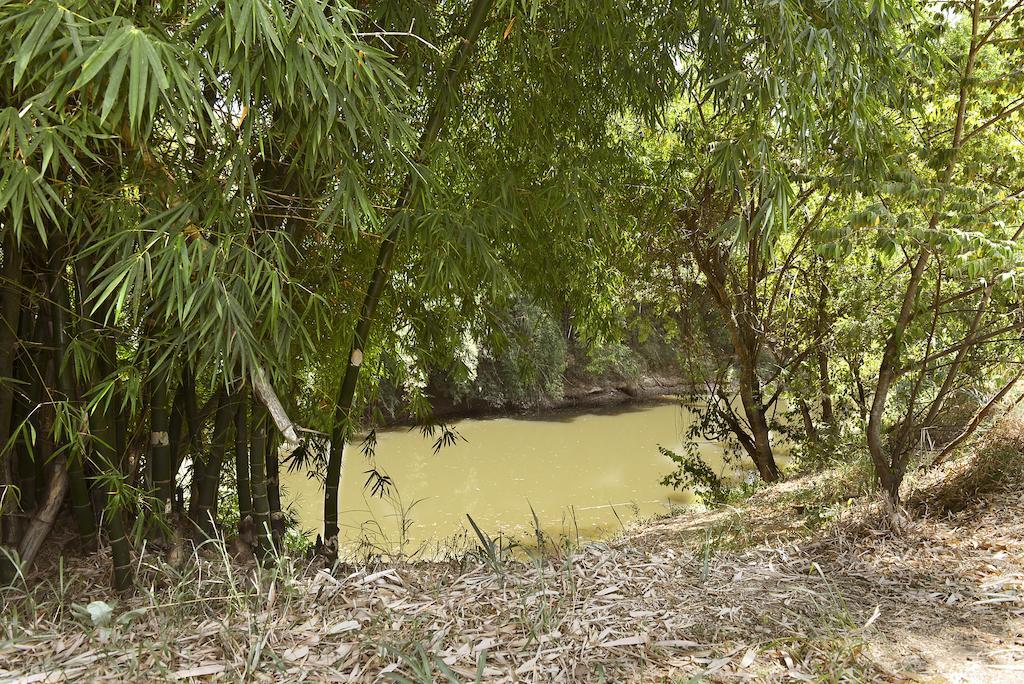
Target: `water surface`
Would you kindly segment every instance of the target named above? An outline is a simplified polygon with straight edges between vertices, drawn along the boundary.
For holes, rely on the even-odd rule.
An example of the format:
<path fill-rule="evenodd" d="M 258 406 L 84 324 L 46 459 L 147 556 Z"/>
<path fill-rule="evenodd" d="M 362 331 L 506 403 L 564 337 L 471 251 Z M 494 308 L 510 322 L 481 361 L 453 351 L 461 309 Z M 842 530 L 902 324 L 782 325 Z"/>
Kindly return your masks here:
<path fill-rule="evenodd" d="M 404 428 L 377 432 L 376 467 L 396 483 L 391 495 L 381 500 L 364 488 L 370 464 L 357 448 L 348 448 L 343 466 L 339 522 L 342 548 L 354 553 L 359 541 L 391 554 L 400 551 L 434 554 L 439 546 L 451 545 L 471 534 L 466 516 L 467 512 L 487 534 L 515 537 L 529 542 L 533 537 L 533 510 L 546 534 L 592 540 L 617 532 L 631 520 L 667 512 L 671 506 L 695 503 L 694 495 L 661 485 L 660 481 L 672 468 L 672 462 L 657 451 L 659 444 L 679 452 L 693 414 L 672 399 L 654 404 L 588 413 L 561 412 L 542 416 L 460 420 L 454 426 L 465 439 L 434 454 L 432 439 Z M 297 510 L 302 528 L 319 532 L 322 528 L 322 488 L 302 473 L 281 473 L 286 499 Z M 719 443 L 704 443 L 700 453 L 717 472 L 727 473 Z"/>

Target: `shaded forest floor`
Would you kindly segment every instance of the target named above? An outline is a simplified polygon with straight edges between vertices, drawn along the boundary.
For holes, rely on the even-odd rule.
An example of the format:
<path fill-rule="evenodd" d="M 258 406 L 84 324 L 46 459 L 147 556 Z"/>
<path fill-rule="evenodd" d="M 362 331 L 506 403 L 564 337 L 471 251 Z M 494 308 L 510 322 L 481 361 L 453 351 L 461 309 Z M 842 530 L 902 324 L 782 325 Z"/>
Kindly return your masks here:
<path fill-rule="evenodd" d="M 863 495 L 867 469 L 850 465 L 766 489 L 737 507 L 675 516 L 643 524 L 614 541 L 550 553 L 543 562 L 508 561 L 481 552 L 457 562 L 340 567 L 331 573 L 306 563 L 283 561 L 270 568 L 240 567 L 213 556 L 176 571 L 157 561 L 142 563 L 139 574 L 147 588 L 130 598 L 107 593 L 106 557 L 73 559 L 32 595 L 16 590 L 5 595 L 0 642 L 0 680 L 24 682 L 75 680 L 155 681 L 171 679 L 365 681 L 601 681 L 616 682 L 763 681 L 1010 682 L 1024 680 L 1024 425 L 1008 419 L 989 432 L 975 453 L 914 479 L 907 496 L 908 519 L 897 534 L 875 497 Z M 85 606 L 100 598 L 113 610 L 94 605 L 91 615 Z"/>

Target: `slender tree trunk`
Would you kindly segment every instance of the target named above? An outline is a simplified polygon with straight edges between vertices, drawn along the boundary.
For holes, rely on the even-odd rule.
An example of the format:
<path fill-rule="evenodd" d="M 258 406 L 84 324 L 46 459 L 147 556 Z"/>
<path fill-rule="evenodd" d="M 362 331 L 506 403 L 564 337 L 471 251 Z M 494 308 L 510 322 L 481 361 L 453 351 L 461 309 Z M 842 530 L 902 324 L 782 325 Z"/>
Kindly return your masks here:
<path fill-rule="evenodd" d="M 814 423 L 812 415 L 808 404 L 806 400 L 800 399 L 798 402 L 798 406 L 804 426 L 806 438 L 812 442 L 820 442 L 820 436 Z"/>
<path fill-rule="evenodd" d="M 817 321 L 818 333 L 818 367 L 821 392 L 821 403 L 822 421 L 829 431 L 835 432 L 837 428 L 834 413 L 832 398 L 832 387 L 829 368 L 829 357 L 824 342 L 829 323 L 828 316 L 828 305 L 829 291 L 827 283 L 827 270 L 822 265 L 821 274 L 821 282 L 818 301 Z"/>
<path fill-rule="evenodd" d="M 760 392 L 760 388 L 756 377 L 750 377 L 753 369 L 742 369 L 740 381 L 740 395 L 747 421 L 750 427 L 751 437 L 753 441 L 754 451 L 750 454 L 762 479 L 767 482 L 776 482 L 780 477 L 780 472 L 774 458 L 770 440 L 770 432 L 767 419 Z"/>
<path fill-rule="evenodd" d="M 883 442 L 882 435 L 884 415 L 890 388 L 899 375 L 903 337 L 912 316 L 914 306 L 930 254 L 926 247 L 919 253 L 910 275 L 899 315 L 887 337 L 879 369 L 879 373 L 868 421 L 867 438 L 870 455 L 874 464 L 879 485 L 888 498 L 891 506 L 895 507 L 899 502 L 899 490 L 906 467 L 909 452 L 905 450 L 887 455 Z M 938 201 L 938 207 L 933 213 L 929 221 L 929 229 L 934 230 L 940 219 L 940 211 L 946 196 L 945 186 L 952 176 L 957 155 L 963 143 L 963 133 L 976 58 L 981 45 L 978 40 L 979 23 L 981 9 L 980 0 L 974 0 L 972 11 L 972 34 L 963 75 L 960 86 L 956 121 L 953 128 L 953 136 L 947 163 L 940 179 L 943 185 Z"/>
<path fill-rule="evenodd" d="M 250 478 L 248 420 L 248 391 L 244 388 L 239 392 L 237 409 L 235 415 L 235 459 L 236 481 L 240 523 L 252 514 L 252 496 L 250 484 Z"/>
<path fill-rule="evenodd" d="M 885 408 L 887 403 L 889 389 L 897 378 L 899 361 L 903 338 L 913 312 L 913 307 L 929 256 L 927 252 L 921 252 L 912 270 L 899 315 L 886 342 L 881 360 L 879 374 L 869 412 L 866 438 L 880 489 L 889 496 L 890 503 L 894 505 L 898 503 L 898 492 L 903 476 L 903 467 L 902 458 L 891 459 L 885 448 L 882 435 Z"/>
<path fill-rule="evenodd" d="M 831 394 L 833 390 L 829 375 L 829 361 L 827 352 L 823 350 L 818 352 L 819 374 L 822 395 L 821 400 L 822 421 L 829 431 L 836 432 L 837 426 Z"/>
<path fill-rule="evenodd" d="M 365 349 L 371 331 L 374 313 L 389 275 L 391 263 L 398 240 L 401 227 L 400 218 L 396 218 L 395 222 L 387 232 L 379 249 L 373 273 L 364 297 L 355 331 L 346 369 L 339 391 L 332 428 L 330 450 L 325 481 L 324 517 L 325 523 L 325 543 L 337 538 L 338 531 L 338 503 L 341 468 L 346 440 L 351 428 L 351 415 L 357 383 Z M 430 148 L 438 139 L 470 55 L 495 0 L 474 0 L 461 40 L 446 71 L 441 76 L 442 80 L 418 146 L 416 161 L 421 164 L 428 162 Z M 415 206 L 419 189 L 416 177 L 410 172 L 405 181 L 396 209 L 398 215 Z"/>
<path fill-rule="evenodd" d="M 868 408 L 867 395 L 863 381 L 861 377 L 861 368 L 860 364 L 855 365 L 847 358 L 846 360 L 856 392 L 853 398 L 858 408 L 860 420 L 862 425 L 866 425 L 868 418 Z"/>

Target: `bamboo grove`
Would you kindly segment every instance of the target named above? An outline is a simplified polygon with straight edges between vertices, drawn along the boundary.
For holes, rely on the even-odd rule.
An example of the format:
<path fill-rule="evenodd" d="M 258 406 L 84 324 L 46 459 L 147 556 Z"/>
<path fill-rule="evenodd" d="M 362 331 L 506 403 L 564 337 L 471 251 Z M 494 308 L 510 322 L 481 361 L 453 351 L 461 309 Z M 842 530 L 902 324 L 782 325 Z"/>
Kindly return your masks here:
<path fill-rule="evenodd" d="M 371 458 L 345 453 L 357 430 L 376 427 L 383 388 L 399 388 L 406 412 L 429 425 L 425 377 L 459 365 L 466 336 L 501 335 L 503 309 L 522 296 L 553 312 L 572 311 L 575 324 L 594 339 L 619 334 L 634 309 L 671 327 L 710 406 L 703 430 L 731 435 L 767 481 L 781 476 L 771 446 L 775 408 L 784 401 L 803 419 L 800 440 L 825 450 L 847 439 L 865 446 L 892 504 L 922 437 L 960 392 L 985 397 L 948 448 L 965 439 L 1020 376 L 1020 253 L 1022 16 L 1020 2 L 966 2 L 946 9 L 909 2 L 698 2 L 491 0 L 432 2 L 301 0 L 0 0 L 0 237 L 0 514 L 5 580 L 24 574 L 56 526 L 73 528 L 84 549 L 110 544 L 115 587 L 131 586 L 133 559 L 145 548 L 164 549 L 183 534 L 197 543 L 235 533 L 267 556 L 280 551 L 288 522 L 279 482 L 282 467 L 306 468 L 324 481 L 324 553 L 337 552 L 339 488 L 343 459 Z M 239 530 L 224 530 L 226 501 L 237 502 Z"/>

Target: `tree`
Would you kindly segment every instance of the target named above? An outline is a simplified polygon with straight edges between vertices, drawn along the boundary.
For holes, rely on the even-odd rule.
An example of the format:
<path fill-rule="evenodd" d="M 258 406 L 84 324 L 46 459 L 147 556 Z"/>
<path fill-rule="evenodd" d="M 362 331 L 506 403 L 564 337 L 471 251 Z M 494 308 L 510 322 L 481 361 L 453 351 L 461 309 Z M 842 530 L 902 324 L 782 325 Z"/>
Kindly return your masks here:
<path fill-rule="evenodd" d="M 202 512 L 215 505 L 227 420 L 209 457 L 201 450 L 203 423 L 212 411 L 198 409 L 196 392 L 236 392 L 266 373 L 275 381 L 291 376 L 293 356 L 312 353 L 314 331 L 331 317 L 327 300 L 339 280 L 322 281 L 311 297 L 298 262 L 312 231 L 341 245 L 378 220 L 369 198 L 370 169 L 405 168 L 409 134 L 404 112 L 406 87 L 384 52 L 358 37 L 357 15 L 342 3 L 260 1 L 128 2 L 4 2 L 0 6 L 7 58 L 0 67 L 0 138 L 7 152 L 0 162 L 0 220 L 9 287 L 5 289 L 5 321 L 19 320 L 22 372 L 52 398 L 44 405 L 27 396 L 28 415 L 16 424 L 4 414 L 5 444 L 37 449 L 45 441 L 57 447 L 46 496 L 21 540 L 22 562 L 29 565 L 69 483 L 83 534 L 94 520 L 89 491 L 100 493 L 115 550 L 116 585 L 128 584 L 122 516 L 145 512 L 153 495 L 159 514 L 171 507 L 176 465 L 187 451 L 194 470 L 208 465 L 205 477 L 192 476 Z M 5 504 L 22 488 L 11 472 L 11 450 L 4 450 Z M 23 326 L 36 329 L 43 346 L 33 363 Z M 19 398 L 20 388 L 4 383 L 0 408 Z M 149 449 L 138 442 L 139 424 L 150 421 Z M 185 416 L 190 436 L 180 438 Z M 209 533 L 206 520 L 193 521 Z"/>
<path fill-rule="evenodd" d="M 655 197 L 642 202 L 652 214 L 640 237 L 643 280 L 654 276 L 668 299 L 662 310 L 675 311 L 689 340 L 690 369 L 706 386 L 710 408 L 754 464 L 763 480 L 774 481 L 780 476 L 770 439 L 771 415 L 796 372 L 812 358 L 818 361 L 821 386 L 828 386 L 827 357 L 816 356 L 826 338 L 824 310 L 794 314 L 790 297 L 797 277 L 808 287 L 819 287 L 806 274 L 818 233 L 840 216 L 855 183 L 875 177 L 888 127 L 884 111 L 905 105 L 898 87 L 904 74 L 893 58 L 901 39 L 898 22 L 914 14 L 905 6 L 830 6 L 823 16 L 808 16 L 801 8 L 787 5 L 781 13 L 757 4 L 740 4 L 724 18 L 701 6 L 695 12 L 697 31 L 683 53 L 684 85 L 664 125 L 653 130 L 625 130 L 636 146 L 640 173 L 646 174 L 641 190 Z M 686 325 L 695 307 L 687 299 L 698 296 L 697 325 Z"/>
<path fill-rule="evenodd" d="M 1007 141 L 1019 134 L 1019 113 L 1024 107 L 1018 93 L 1006 85 L 1007 74 L 1021 62 L 1018 41 L 1003 42 L 1003 37 L 1018 35 L 1023 17 L 1019 3 L 969 3 L 963 13 L 936 16 L 937 27 L 946 33 L 942 47 L 945 59 L 933 77 L 921 80 L 922 104 L 907 122 L 917 163 L 878 193 L 879 203 L 865 210 L 894 219 L 897 230 L 882 231 L 877 240 L 886 254 L 899 254 L 897 271 L 904 273 L 898 294 L 899 308 L 886 319 L 880 332 L 884 343 L 872 392 L 866 438 L 880 485 L 892 505 L 899 502 L 899 488 L 922 432 L 932 427 L 955 390 L 985 377 L 986 353 L 995 343 L 1019 340 L 1019 299 L 1015 293 L 1015 271 L 1019 266 L 1020 211 L 1011 203 L 1021 188 L 1019 146 Z M 1008 359 L 1005 353 L 994 356 L 996 366 Z"/>

